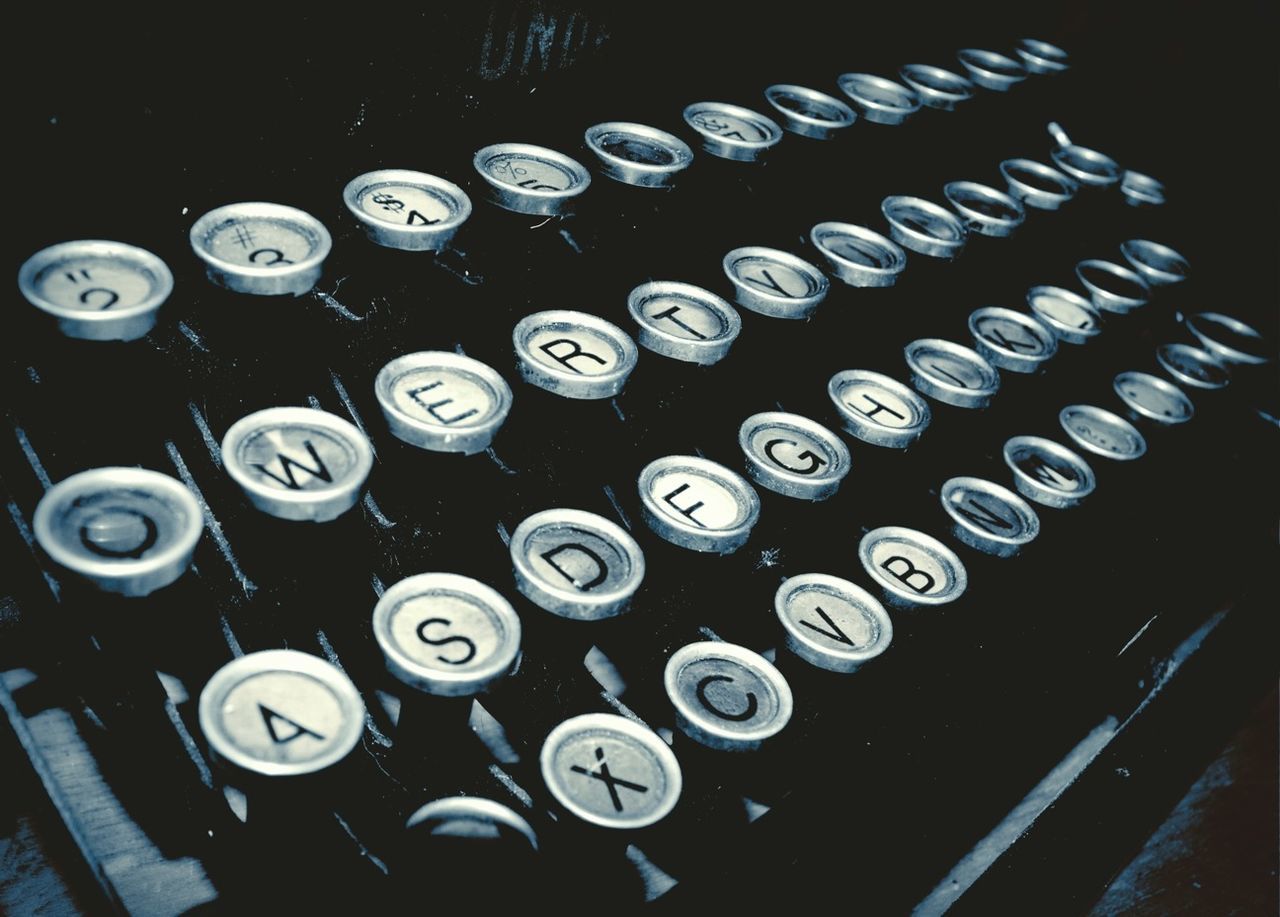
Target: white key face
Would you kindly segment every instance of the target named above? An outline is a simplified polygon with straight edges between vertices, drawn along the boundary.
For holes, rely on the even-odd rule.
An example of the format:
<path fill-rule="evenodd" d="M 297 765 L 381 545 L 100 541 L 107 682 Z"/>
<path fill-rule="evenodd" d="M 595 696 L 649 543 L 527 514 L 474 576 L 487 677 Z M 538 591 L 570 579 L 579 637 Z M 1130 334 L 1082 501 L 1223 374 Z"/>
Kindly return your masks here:
<path fill-rule="evenodd" d="M 837 461 L 825 444 L 795 427 L 766 425 L 753 432 L 750 441 L 752 453 L 763 458 L 768 462 L 786 471 L 804 475 L 821 475 L 828 472 Z"/>
<path fill-rule="evenodd" d="M 642 314 L 651 326 L 669 335 L 687 340 L 706 341 L 717 339 L 728 333 L 729 328 L 723 316 L 708 305 L 692 298 L 669 295 L 658 295 L 646 300 L 642 306 Z"/>
<path fill-rule="evenodd" d="M 323 490 L 343 485 L 354 472 L 362 471 L 358 448 L 332 431 L 302 424 L 271 426 L 252 433 L 239 440 L 234 456 L 229 457 L 259 484 L 272 489 L 296 491 Z"/>
<path fill-rule="evenodd" d="M 876 541 L 870 548 L 871 563 L 879 571 L 877 575 L 922 596 L 933 596 L 945 594 L 955 588 L 956 582 L 953 568 L 943 563 L 933 554 L 904 539 L 891 537 Z"/>
<path fill-rule="evenodd" d="M 553 370 L 591 376 L 607 374 L 614 371 L 621 364 L 621 356 L 613 340 L 591 328 L 557 325 L 538 329 L 526 339 L 528 352 L 533 359 Z"/>
<path fill-rule="evenodd" d="M 567 734 L 549 750 L 544 750 L 543 774 L 561 800 L 590 820 L 616 827 L 650 823 L 668 812 L 679 790 L 679 781 L 672 779 L 667 766 L 650 748 L 624 733 L 602 728 L 587 728 Z"/>
<path fill-rule="evenodd" d="M 1060 413 L 1060 422 L 1073 439 L 1095 452 L 1119 459 L 1137 458 L 1146 452 L 1146 443 L 1141 434 L 1122 418 L 1085 406 L 1076 405 L 1065 408 Z"/>
<path fill-rule="evenodd" d="M 498 654 L 509 646 L 510 636 L 505 621 L 484 603 L 472 597 L 441 591 L 412 597 L 396 605 L 389 614 L 389 631 L 394 645 L 406 659 L 423 670 L 465 674 L 488 668 Z"/>
<path fill-rule="evenodd" d="M 288 671 L 268 671 L 247 676 L 231 689 L 216 712 L 225 738 L 242 754 L 260 762 L 295 765 L 305 765 L 320 760 L 333 751 L 347 731 L 345 708 L 326 684 L 306 674 Z"/>
<path fill-rule="evenodd" d="M 738 279 L 764 294 L 792 298 L 802 298 L 814 295 L 823 288 L 818 279 L 779 261 L 758 257 L 745 257 L 732 262 L 732 271 Z"/>
<path fill-rule="evenodd" d="M 744 142 L 762 143 L 774 139 L 775 133 L 766 125 L 716 109 L 696 110 L 688 114 L 687 119 L 694 127 L 722 138 Z"/>
<path fill-rule="evenodd" d="M 851 381 L 839 388 L 839 397 L 844 406 L 860 415 L 871 423 L 894 430 L 905 430 L 921 426 L 927 421 L 917 403 L 906 400 L 892 390 L 868 381 Z"/>
<path fill-rule="evenodd" d="M 457 213 L 455 206 L 441 194 L 427 189 L 406 184 L 378 184 L 364 189 L 359 193 L 358 202 L 360 210 L 379 221 L 398 226 L 427 226 L 450 219 Z"/>
<path fill-rule="evenodd" d="M 795 591 L 789 597 L 782 611 L 793 622 L 808 641 L 814 642 L 833 653 L 843 653 L 853 650 L 863 650 L 876 645 L 883 639 L 883 633 L 879 620 L 866 609 L 831 590 L 818 586 L 813 586 Z"/>
<path fill-rule="evenodd" d="M 531 571 L 553 588 L 568 589 L 588 595 L 614 592 L 630 587 L 634 580 L 634 571 L 628 555 L 611 540 L 577 526 L 552 524 L 539 526 L 526 542 L 526 556 Z"/>
<path fill-rule="evenodd" d="M 144 561 L 170 551 L 179 540 L 186 540 L 193 526 L 198 532 L 204 521 L 190 516 L 187 511 L 160 491 L 149 491 L 141 487 L 115 485 L 84 491 L 58 508 L 51 521 L 51 536 L 57 539 L 59 552 L 90 563 Z"/>
<path fill-rule="evenodd" d="M 1063 326 L 1073 328 L 1085 333 L 1095 332 L 1098 328 L 1098 323 L 1092 314 L 1077 304 L 1065 298 L 1048 294 L 1043 294 L 1034 298 L 1030 305 L 1037 314 L 1041 314 Z"/>
<path fill-rule="evenodd" d="M 1072 464 L 1053 454 L 1032 444 L 1024 444 L 1010 451 L 1009 459 L 1016 467 L 1042 487 L 1068 495 L 1091 491 L 1094 485 L 1092 480 Z"/>
<path fill-rule="evenodd" d="M 775 688 L 759 671 L 736 660 L 713 655 L 689 662 L 680 668 L 676 681 L 676 689 L 687 705 L 713 721 L 719 729 L 741 733 L 755 732 L 768 727 L 778 719 L 782 709 Z"/>
<path fill-rule="evenodd" d="M 43 267 L 34 279 L 34 289 L 42 298 L 63 309 L 93 312 L 132 307 L 154 296 L 162 288 L 159 279 L 141 264 L 134 264 L 124 259 L 92 257 L 75 257 Z"/>
<path fill-rule="evenodd" d="M 728 530 L 742 524 L 749 517 L 737 494 L 727 485 L 708 476 L 689 470 L 670 470 L 658 473 L 652 481 L 650 491 L 659 510 L 674 521 L 710 530 Z"/>
<path fill-rule="evenodd" d="M 566 191 L 578 184 L 578 179 L 570 170 L 550 161 L 515 153 L 503 153 L 490 158 L 483 164 L 487 174 L 503 184 L 534 191 Z"/>
<path fill-rule="evenodd" d="M 987 313 L 974 320 L 974 330 L 995 348 L 1027 357 L 1046 357 L 1054 352 L 1053 340 L 1046 335 L 1038 336 L 1021 323 L 999 315 Z"/>
<path fill-rule="evenodd" d="M 935 350 L 923 349 L 916 355 L 916 361 L 920 369 L 944 384 L 972 390 L 979 390 L 992 387 L 996 380 L 980 365 L 947 353 Z"/>
<path fill-rule="evenodd" d="M 418 422 L 445 428 L 455 426 L 472 426 L 486 422 L 495 414 L 500 401 L 498 394 L 481 378 L 453 367 L 429 368 L 412 369 L 398 376 L 392 384 L 392 399 L 396 408 Z"/>
<path fill-rule="evenodd" d="M 1115 390 L 1127 404 L 1142 415 L 1164 423 L 1180 423 L 1189 420 L 1194 415 L 1194 408 L 1191 402 L 1180 390 L 1158 378 L 1145 373 L 1130 372 L 1117 375 L 1114 384 Z"/>
<path fill-rule="evenodd" d="M 255 267 L 284 267 L 304 261 L 313 255 L 318 247 L 313 237 L 298 226 L 279 220 L 249 217 L 229 220 L 214 228 L 204 240 L 205 249 L 214 257 L 226 263 Z"/>

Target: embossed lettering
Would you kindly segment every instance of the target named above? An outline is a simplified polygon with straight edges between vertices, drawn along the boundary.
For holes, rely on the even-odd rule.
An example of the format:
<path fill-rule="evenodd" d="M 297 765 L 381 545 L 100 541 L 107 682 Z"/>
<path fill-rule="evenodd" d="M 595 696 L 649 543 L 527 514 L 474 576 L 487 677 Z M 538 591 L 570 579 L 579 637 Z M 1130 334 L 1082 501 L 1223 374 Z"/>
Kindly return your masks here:
<path fill-rule="evenodd" d="M 774 439 L 767 442 L 764 447 L 765 454 L 776 464 L 780 467 L 798 474 L 807 475 L 813 474 L 823 466 L 828 464 L 827 460 L 821 458 L 809 449 L 805 449 L 796 455 L 796 459 L 809 461 L 807 467 L 799 468 L 787 464 L 777 457 L 774 450 L 777 445 L 788 445 L 794 447 L 798 445 L 794 440 Z"/>
<path fill-rule="evenodd" d="M 447 664 L 454 665 L 464 665 L 473 659 L 477 653 L 476 645 L 471 639 L 460 635 L 452 635 L 434 639 L 428 636 L 426 631 L 429 626 L 436 625 L 451 626 L 451 620 L 436 617 L 427 619 L 421 622 L 416 629 L 417 636 L 426 644 L 441 647 L 456 643 L 465 644 L 465 655 L 460 658 L 450 658 L 443 655 L 437 655 L 437 659 Z"/>
<path fill-rule="evenodd" d="M 908 558 L 898 555 L 894 555 L 881 563 L 880 567 L 911 589 L 920 594 L 925 594 L 931 591 L 936 584 L 935 578 L 929 573 L 916 567 Z M 912 577 L 922 577 L 924 581 L 924 586 L 918 586 L 912 581 Z M 895 571 L 892 566 L 897 562 L 906 566 L 902 572 Z"/>
<path fill-rule="evenodd" d="M 758 711 L 758 701 L 754 692 L 749 691 L 745 692 L 746 706 L 742 711 L 734 712 L 724 710 L 714 705 L 707 696 L 706 690 L 708 685 L 715 682 L 733 682 L 732 678 L 726 675 L 708 675 L 701 679 L 696 686 L 696 694 L 701 704 L 707 709 L 721 718 L 735 722 L 743 722 L 752 719 Z"/>
<path fill-rule="evenodd" d="M 543 559 L 566 579 L 581 591 L 588 591 L 606 581 L 608 573 L 608 567 L 604 560 L 595 552 L 586 546 L 576 543 L 566 543 L 540 554 Z M 595 576 L 584 582 L 571 572 L 560 566 L 553 558 L 566 551 L 579 552 L 587 557 L 594 563 L 596 570 Z"/>
<path fill-rule="evenodd" d="M 584 374 L 572 364 L 572 360 L 578 357 L 584 357 L 591 360 L 602 366 L 607 365 L 607 361 L 599 356 L 583 349 L 577 341 L 569 338 L 560 338 L 538 346 L 549 357 L 564 366 L 571 371 L 578 374 Z M 565 344 L 569 345 L 570 351 L 560 354 L 553 352 L 552 348 Z"/>
<path fill-rule="evenodd" d="M 455 415 L 446 417 L 435 410 L 455 401 L 451 398 L 446 398 L 434 402 L 428 403 L 419 398 L 422 393 L 430 391 L 444 384 L 442 381 L 437 381 L 409 390 L 406 394 L 421 406 L 434 418 L 442 424 L 449 425 L 459 422 L 478 413 L 477 409 L 469 409 Z"/>

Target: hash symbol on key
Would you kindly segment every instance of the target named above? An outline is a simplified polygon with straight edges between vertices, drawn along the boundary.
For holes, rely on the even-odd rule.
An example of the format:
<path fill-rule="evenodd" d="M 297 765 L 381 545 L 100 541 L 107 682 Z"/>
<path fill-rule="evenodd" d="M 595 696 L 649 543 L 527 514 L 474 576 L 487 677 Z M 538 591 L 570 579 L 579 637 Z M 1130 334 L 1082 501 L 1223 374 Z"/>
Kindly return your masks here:
<path fill-rule="evenodd" d="M 576 764 L 571 766 L 571 770 L 604 782 L 610 795 L 615 811 L 621 813 L 624 809 L 618 793 L 615 787 L 620 786 L 638 792 L 647 792 L 647 787 L 614 776 L 610 773 L 608 765 L 604 760 L 604 750 L 598 746 L 595 751 L 596 760 L 600 762 L 600 767 L 598 771 L 593 771 Z"/>

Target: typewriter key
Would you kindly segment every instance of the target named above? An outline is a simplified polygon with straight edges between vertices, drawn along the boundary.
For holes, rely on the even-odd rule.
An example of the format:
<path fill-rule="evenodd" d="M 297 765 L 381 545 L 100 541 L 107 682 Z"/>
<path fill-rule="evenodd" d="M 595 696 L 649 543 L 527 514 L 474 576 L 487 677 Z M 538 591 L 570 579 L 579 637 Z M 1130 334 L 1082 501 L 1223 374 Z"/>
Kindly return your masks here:
<path fill-rule="evenodd" d="M 50 488 L 42 497 L 34 512 L 33 527 L 36 540 L 54 562 L 107 592 L 136 597 L 147 595 L 175 581 L 188 567 L 205 523 L 199 505 L 189 490 L 176 480 L 156 471 L 124 467 L 104 467 L 76 473 Z"/>
<path fill-rule="evenodd" d="M 782 139 L 782 128 L 772 120 L 747 108 L 719 102 L 701 102 L 688 105 L 683 112 L 684 120 L 700 137 L 703 150 L 717 157 L 738 161 L 758 161 Z"/>
<path fill-rule="evenodd" d="M 280 519 L 321 522 L 333 520 L 356 504 L 372 466 L 373 456 L 369 442 L 359 428 L 337 416 L 314 408 L 278 407 L 257 411 L 239 420 L 226 432 L 221 446 L 226 469 L 256 508 Z"/>
<path fill-rule="evenodd" d="M 1132 424 L 1116 414 L 1094 406 L 1084 405 L 1071 405 L 1059 411 L 1059 423 L 1076 445 L 1094 454 L 1120 461 L 1134 460 L 1145 454 L 1147 447 L 1143 436 Z"/>
<path fill-rule="evenodd" d="M 672 134 L 646 125 L 626 122 L 607 122 L 589 127 L 585 134 L 585 145 L 599 158 L 601 174 L 625 184 L 641 187 L 665 188 L 670 186 L 678 174 L 693 161 L 693 151 L 684 141 Z"/>
<path fill-rule="evenodd" d="M 960 215 L 969 230 L 991 237 L 1007 237 L 1025 220 L 1025 210 L 1018 200 L 1003 192 L 979 183 L 968 181 L 948 182 L 944 187 L 944 195 Z"/>
<path fill-rule="evenodd" d="M 391 432 L 405 443 L 430 451 L 474 454 L 487 449 L 511 409 L 512 393 L 505 380 L 486 364 L 459 354 L 437 351 L 425 351 L 397 357 L 382 368 L 375 379 L 375 393 Z"/>
<path fill-rule="evenodd" d="M 958 541 L 986 554 L 998 557 L 1010 557 L 1038 536 L 1040 529 L 1039 517 L 1027 502 L 1007 488 L 976 477 L 954 477 L 942 484 L 940 495 L 942 506 L 952 521 L 952 533 Z"/>
<path fill-rule="evenodd" d="M 1125 258 L 1133 268 L 1150 287 L 1180 283 L 1186 280 L 1189 269 L 1189 262 L 1184 257 L 1172 248 L 1152 241 L 1141 239 L 1132 239 L 1122 243 L 1121 250 Z"/>
<path fill-rule="evenodd" d="M 1163 344 L 1156 349 L 1156 358 L 1159 363 L 1176 381 L 1198 389 L 1215 390 L 1226 387 L 1230 381 L 1229 371 L 1206 351 L 1186 344 Z"/>
<path fill-rule="evenodd" d="M 537 606 L 561 617 L 577 620 L 595 620 L 618 616 L 627 609 L 645 574 L 645 558 L 637 542 L 620 527 L 595 514 L 571 509 L 552 509 L 533 514 L 521 522 L 512 535 L 509 546 L 518 590 Z"/>
<path fill-rule="evenodd" d="M 897 243 L 870 229 L 852 224 L 836 222 L 824 222 L 813 226 L 810 235 L 811 240 L 826 259 L 838 278 L 850 286 L 859 287 L 886 287 L 893 286 L 906 264 L 906 253 Z"/>
<path fill-rule="evenodd" d="M 633 289 L 628 298 L 628 310 L 640 329 L 638 337 L 640 345 L 654 352 L 677 360 L 705 365 L 716 363 L 725 357 L 741 330 L 741 317 L 725 300 L 706 290 L 690 284 L 667 281 L 656 281 L 643 284 Z"/>
<path fill-rule="evenodd" d="M 1069 54 L 1061 48 L 1045 41 L 1035 39 L 1023 38 L 1018 41 L 1015 49 L 1017 54 L 1029 72 L 1037 74 L 1048 74 L 1061 72 L 1070 68 Z"/>
<path fill-rule="evenodd" d="M 904 349 L 905 358 L 912 375 L 912 384 L 922 393 L 943 403 L 958 407 L 979 408 L 987 406 L 998 390 L 1000 383 L 999 373 L 991 364 L 972 349 L 940 339 L 921 339 L 909 343 Z"/>
<path fill-rule="evenodd" d="M 967 324 L 974 338 L 977 352 L 995 367 L 1018 373 L 1033 373 L 1057 352 L 1057 337 L 1039 321 L 1023 313 L 996 307 L 984 307 L 971 313 Z"/>
<path fill-rule="evenodd" d="M 638 360 L 638 350 L 631 338 L 617 326 L 593 315 L 574 311 L 554 310 L 529 315 L 519 321 L 513 331 L 513 340 L 522 378 L 538 387 L 567 398 L 592 400 L 613 397 L 621 391 Z"/>
<path fill-rule="evenodd" d="M 385 247 L 411 251 L 437 251 L 445 247 L 472 212 L 471 200 L 460 187 L 444 179 L 426 173 L 410 170 L 388 169 L 369 172 L 352 179 L 344 188 L 343 200 L 370 240 Z"/>
<path fill-rule="evenodd" d="M 732 250 L 723 258 L 722 267 L 735 289 L 735 303 L 755 313 L 777 318 L 800 319 L 810 317 L 829 292 L 829 280 L 817 268 L 802 259 L 783 251 L 765 247 L 751 246 Z"/>
<path fill-rule="evenodd" d="M 968 79 L 940 67 L 921 64 L 908 64 L 900 67 L 899 74 L 903 80 L 917 95 L 924 106 L 941 110 L 954 110 L 957 104 L 972 97 L 973 93 L 973 85 Z"/>
<path fill-rule="evenodd" d="M 935 606 L 953 602 L 963 594 L 967 586 L 967 573 L 963 564 L 953 551 L 935 538 L 910 528 L 890 526 L 875 529 L 864 535 L 859 544 L 858 553 L 863 567 L 881 587 L 888 602 L 897 607 Z"/>
<path fill-rule="evenodd" d="M 147 334 L 155 325 L 160 307 L 173 291 L 173 278 L 168 266 L 152 253 L 124 243 L 94 240 L 59 243 L 35 253 L 19 268 L 18 283 L 22 294 L 31 304 L 57 320 L 60 331 L 68 337 L 91 340 L 134 340 Z"/>
<path fill-rule="evenodd" d="M 588 171 L 575 160 L 554 150 L 525 143 L 501 143 L 483 147 L 474 154 L 473 166 L 487 185 L 487 199 L 501 208 L 522 214 L 552 216 L 568 213 L 576 198 L 586 190 L 591 180 Z"/>
<path fill-rule="evenodd" d="M 425 693 L 442 697 L 463 697 L 480 693 L 507 674 L 515 662 L 520 648 L 521 622 L 511 604 L 491 587 L 469 577 L 448 573 L 426 573 L 405 578 L 387 589 L 373 608 L 372 629 L 390 672 L 403 683 Z"/>
<path fill-rule="evenodd" d="M 1172 383 L 1153 375 L 1142 372 L 1124 372 L 1114 377 L 1113 389 L 1135 417 L 1153 421 L 1165 425 L 1179 424 L 1190 420 L 1194 414 L 1194 406 L 1188 397 Z"/>
<path fill-rule="evenodd" d="M 679 799 L 683 781 L 679 763 L 669 747 L 651 729 L 618 715 L 598 713 L 575 716 L 559 724 L 546 737 L 539 756 L 540 771 L 547 786 L 556 801 L 570 813 L 589 824 L 611 829 L 637 829 L 656 823 L 671 812 Z"/>
<path fill-rule="evenodd" d="M 311 215 L 292 207 L 272 203 L 250 202 L 223 206 L 204 214 L 191 227 L 189 237 L 194 252 L 205 264 L 208 278 L 214 284 L 236 292 L 258 295 L 302 295 L 312 289 L 321 276 L 323 263 L 331 248 L 331 237 L 326 228 Z"/>
<path fill-rule="evenodd" d="M 1034 316 L 1052 330 L 1060 341 L 1081 345 L 1099 334 L 1101 327 L 1100 315 L 1089 301 L 1075 292 L 1056 286 L 1035 286 L 1028 291 L 1027 303 Z"/>
<path fill-rule="evenodd" d="M 893 125 L 900 124 L 921 107 L 920 99 L 912 90 L 892 80 L 867 73 L 844 73 L 838 79 L 839 88 L 852 100 L 854 107 L 867 122 Z"/>
<path fill-rule="evenodd" d="M 893 631 L 891 620 L 879 601 L 862 588 L 846 580 L 823 574 L 799 574 L 786 579 L 776 592 L 773 609 L 784 629 L 787 648 L 798 657 L 823 670 L 840 673 L 851 673 L 886 650 L 891 643 Z"/>
<path fill-rule="evenodd" d="M 1184 320 L 1185 327 L 1213 357 L 1227 366 L 1242 365 L 1260 365 L 1269 362 L 1274 356 L 1268 355 L 1266 339 L 1261 333 L 1249 325 L 1230 316 L 1214 312 L 1203 312 L 1187 316 Z"/>
<path fill-rule="evenodd" d="M 1137 273 L 1119 265 L 1099 259 L 1088 259 L 1077 263 L 1075 270 L 1076 276 L 1089 293 L 1093 303 L 1098 309 L 1120 314 L 1126 313 L 1145 304 L 1149 299 L 1150 289 Z"/>
<path fill-rule="evenodd" d="M 1048 124 L 1048 130 L 1057 145 L 1051 150 L 1051 156 L 1057 166 L 1071 177 L 1085 185 L 1099 187 L 1109 186 L 1119 181 L 1121 176 L 1121 169 L 1114 159 L 1098 151 L 1073 144 L 1063 128 L 1055 122 Z"/>
<path fill-rule="evenodd" d="M 405 829 L 425 832 L 436 837 L 499 840 L 506 838 L 520 841 L 536 852 L 539 846 L 536 834 L 527 821 L 505 805 L 483 798 L 471 796 L 460 796 L 436 799 L 420 807 L 406 820 Z M 475 889 L 467 889 L 466 894 L 472 894 Z"/>
<path fill-rule="evenodd" d="M 968 235 L 964 225 L 955 214 L 941 206 L 917 197 L 896 195 L 885 198 L 881 205 L 882 213 L 890 225 L 890 237 L 906 248 L 924 255 L 946 259 L 954 259 L 962 252 Z"/>
<path fill-rule="evenodd" d="M 857 369 L 838 372 L 828 382 L 828 393 L 840 416 L 845 430 L 862 441 L 887 448 L 904 449 L 917 440 L 929 425 L 932 411 L 923 398 L 907 386 L 890 377 L 870 371 Z"/>
<path fill-rule="evenodd" d="M 1148 175 L 1131 170 L 1125 170 L 1121 179 L 1120 190 L 1126 201 L 1131 206 L 1138 207 L 1163 205 L 1166 201 L 1164 186 L 1160 181 Z"/>
<path fill-rule="evenodd" d="M 783 127 L 799 135 L 820 139 L 828 139 L 841 129 L 853 124 L 857 116 L 849 106 L 833 96 L 801 86 L 786 84 L 775 84 L 765 89 L 765 97 L 781 116 Z"/>
<path fill-rule="evenodd" d="M 1053 441 L 1035 436 L 1016 436 L 1007 440 L 1003 448 L 1003 458 L 1013 473 L 1017 491 L 1030 500 L 1050 508 L 1068 508 L 1077 505 L 1095 489 L 1096 483 L 1095 475 L 1089 465 L 1075 453 Z"/>
<path fill-rule="evenodd" d="M 640 473 L 638 482 L 643 514 L 648 525 L 659 536 L 672 543 L 695 551 L 725 554 L 732 553 L 746 543 L 761 511 L 758 494 L 745 479 L 721 465 L 703 458 L 690 456 L 668 456 L 649 463 Z"/>
<path fill-rule="evenodd" d="M 1075 195 L 1079 186 L 1076 181 L 1054 168 L 1034 160 L 1022 158 L 1002 160 L 999 168 L 1008 185 L 1010 195 L 1022 201 L 1027 206 L 1045 210 L 1056 210 Z"/>
<path fill-rule="evenodd" d="M 767 412 L 753 415 L 745 420 L 739 430 L 739 444 L 745 455 L 748 474 L 758 484 L 781 495 L 808 500 L 824 500 L 835 494 L 850 469 L 851 457 L 847 446 L 834 434 L 819 424 L 800 415 L 778 412 Z"/>
<path fill-rule="evenodd" d="M 745 647 L 718 641 L 704 641 L 683 646 L 672 655 L 664 670 L 663 685 L 676 713 L 676 724 L 680 731 L 702 745 L 722 751 L 752 751 L 783 730 L 792 716 L 793 696 L 787 681 L 769 661 Z"/>
<path fill-rule="evenodd" d="M 251 653 L 226 664 L 212 676 L 200 694 L 198 712 L 201 728 L 212 750 L 222 761 L 251 774 L 268 777 L 299 776 L 316 773 L 341 761 L 358 745 L 364 730 L 365 709 L 357 689 L 341 670 L 321 658 L 293 650 L 279 649 Z"/>
<path fill-rule="evenodd" d="M 1011 86 L 1026 79 L 1029 71 L 1022 63 L 1004 55 L 988 50 L 966 48 L 957 52 L 957 57 L 974 83 L 986 89 L 1003 92 L 1009 90 Z"/>

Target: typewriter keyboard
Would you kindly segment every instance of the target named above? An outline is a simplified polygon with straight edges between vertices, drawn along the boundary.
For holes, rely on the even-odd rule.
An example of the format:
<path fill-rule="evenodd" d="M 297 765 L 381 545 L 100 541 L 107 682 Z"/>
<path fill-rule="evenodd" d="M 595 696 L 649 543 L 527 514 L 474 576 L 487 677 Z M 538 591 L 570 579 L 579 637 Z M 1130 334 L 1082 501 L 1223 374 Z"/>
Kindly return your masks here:
<path fill-rule="evenodd" d="M 1277 442 L 1274 312 L 1252 297 L 1261 267 L 1236 263 L 1200 210 L 1141 110 L 1123 110 L 1119 62 L 1035 38 L 844 57 L 833 39 L 815 38 L 818 53 L 683 66 L 653 87 L 577 76 L 460 111 L 456 129 L 378 110 L 308 162 L 271 160 L 251 179 L 207 161 L 183 179 L 165 171 L 134 212 L 35 222 L 5 345 L 5 642 L 0 701 L 105 900 L 139 914 L 296 905 L 363 908 L 397 900 L 492 909 L 554 903 L 592 909 L 845 900 L 877 913 L 945 909 L 949 871 L 1079 743 L 1138 710 L 1175 649 L 1274 570 Z"/>

